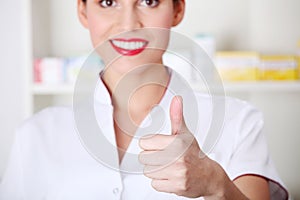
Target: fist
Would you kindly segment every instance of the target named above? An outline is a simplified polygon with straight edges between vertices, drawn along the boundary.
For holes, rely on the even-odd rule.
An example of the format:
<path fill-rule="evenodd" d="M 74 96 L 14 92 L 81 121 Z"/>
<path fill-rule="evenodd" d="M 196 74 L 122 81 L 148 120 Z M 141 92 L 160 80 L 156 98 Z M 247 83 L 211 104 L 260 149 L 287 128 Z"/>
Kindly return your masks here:
<path fill-rule="evenodd" d="M 181 96 L 175 96 L 172 100 L 170 107 L 170 116 L 172 133 L 168 135 L 157 134 L 146 136 L 140 139 L 139 144 L 143 151 L 140 153 L 139 158 L 140 162 L 144 165 L 144 175 L 152 179 L 152 187 L 158 191 L 163 192 L 174 193 L 181 196 L 192 197 L 197 197 L 200 195 L 199 188 L 194 184 L 200 180 L 198 174 L 201 169 L 199 162 L 200 158 L 201 150 L 196 140 L 193 135 L 188 129 L 184 120 L 183 111 L 183 104 Z"/>

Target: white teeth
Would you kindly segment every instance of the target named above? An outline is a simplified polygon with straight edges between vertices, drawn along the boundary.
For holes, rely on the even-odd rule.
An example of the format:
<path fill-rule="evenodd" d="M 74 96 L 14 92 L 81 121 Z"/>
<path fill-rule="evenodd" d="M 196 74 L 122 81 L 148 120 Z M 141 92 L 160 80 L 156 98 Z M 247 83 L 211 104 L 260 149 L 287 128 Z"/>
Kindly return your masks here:
<path fill-rule="evenodd" d="M 131 49 L 131 50 L 135 48 L 137 45 L 136 46 L 134 42 L 130 42 L 132 43 L 129 43 L 129 49 Z"/>
<path fill-rule="evenodd" d="M 113 44 L 118 47 L 123 49 L 132 50 L 139 49 L 146 45 L 146 42 L 128 42 L 122 41 L 112 40 Z"/>

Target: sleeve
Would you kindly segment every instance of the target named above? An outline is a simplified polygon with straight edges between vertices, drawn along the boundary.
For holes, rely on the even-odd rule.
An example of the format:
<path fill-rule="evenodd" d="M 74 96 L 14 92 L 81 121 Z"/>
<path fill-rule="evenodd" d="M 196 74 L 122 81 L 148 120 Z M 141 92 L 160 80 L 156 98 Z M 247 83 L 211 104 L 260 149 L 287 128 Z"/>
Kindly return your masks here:
<path fill-rule="evenodd" d="M 272 200 L 277 200 L 288 199 L 288 193 L 278 175 L 274 165 L 270 157 L 267 144 L 266 139 L 262 131 L 264 123 L 262 113 L 253 107 L 249 105 L 244 109 L 242 110 L 238 116 L 238 122 L 235 127 L 236 127 L 236 137 L 233 152 L 229 164 L 228 169 L 228 173 L 229 177 L 233 180 L 241 176 L 246 175 L 255 175 L 263 177 L 267 179 L 269 183 L 270 195 Z"/>
<path fill-rule="evenodd" d="M 7 167 L 2 180 L 0 184 L 0 200 L 22 200 L 24 196 L 23 182 L 22 161 L 21 153 L 20 148 L 20 143 L 19 138 L 17 133 L 15 137 L 15 138 L 10 155 L 10 156 Z"/>

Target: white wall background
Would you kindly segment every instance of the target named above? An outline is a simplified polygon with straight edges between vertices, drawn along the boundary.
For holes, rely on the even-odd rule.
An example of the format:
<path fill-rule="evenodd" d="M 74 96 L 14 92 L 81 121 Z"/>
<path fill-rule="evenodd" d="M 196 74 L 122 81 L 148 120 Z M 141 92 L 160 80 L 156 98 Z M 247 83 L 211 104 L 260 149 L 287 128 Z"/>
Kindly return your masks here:
<path fill-rule="evenodd" d="M 81 28 L 76 16 L 76 0 L 32 0 L 32 6 L 29 0 L 2 1 L 0 9 L 1 34 L 0 41 L 0 56 L 1 60 L 0 75 L 0 90 L 1 94 L 0 107 L 0 178 L 3 173 L 8 156 L 9 149 L 13 138 L 13 130 L 27 115 L 30 108 L 30 95 L 28 81 L 31 77 L 30 68 L 31 49 L 35 56 L 62 56 L 77 55 L 88 52 L 91 46 L 89 40 L 87 31 Z M 199 32 L 211 33 L 216 38 L 218 50 L 256 50 L 262 53 L 281 53 L 286 54 L 296 52 L 296 44 L 300 37 L 300 0 L 295 0 L 187 0 L 186 16 L 182 24 L 178 26 L 177 30 L 192 37 Z M 298 171 L 300 164 L 299 148 L 300 140 L 300 93 L 257 93 L 241 93 L 233 95 L 249 100 L 264 112 L 266 124 L 265 131 L 268 137 L 271 153 L 279 172 L 295 199 L 300 199 L 300 177 Z M 33 49 L 31 43 L 29 35 L 31 30 L 29 15 L 32 7 L 33 13 Z"/>
<path fill-rule="evenodd" d="M 297 48 L 297 43 L 300 39 L 300 11 L 299 13 L 300 4 L 300 0 L 208 0 L 187 0 L 187 6 L 186 15 L 184 21 L 176 30 L 186 34 L 192 36 L 200 32 L 205 32 L 210 33 L 216 38 L 218 50 L 255 50 L 264 53 L 294 53 Z"/>
<path fill-rule="evenodd" d="M 175 30 L 192 37 L 199 33 L 203 32 L 212 34 L 216 39 L 218 50 L 256 50 L 262 53 L 281 53 L 286 54 L 291 53 L 295 53 L 297 48 L 297 43 L 300 39 L 300 11 L 300 0 L 199 0 L 186 0 L 186 14 L 183 21 Z M 76 55 L 89 51 L 91 45 L 89 41 L 88 32 L 81 27 L 76 15 L 76 0 L 70 0 L 61 1 L 57 0 L 46 0 L 42 1 L 38 0 L 33 0 L 34 42 L 34 55 L 39 56 L 49 55 L 58 56 L 67 56 L 71 54 Z"/>
<path fill-rule="evenodd" d="M 77 1 L 75 0 L 66 0 L 62 1 L 58 0 L 32 0 L 33 10 L 33 53 L 36 57 L 45 56 L 60 56 L 81 55 L 84 53 L 88 53 L 91 49 L 91 45 L 89 37 L 88 31 L 82 27 L 77 17 L 77 9 L 76 11 Z"/>
<path fill-rule="evenodd" d="M 30 23 L 28 23 L 28 19 L 29 15 L 26 2 L 21 0 L 16 0 L 12 1 L 1 1 L 0 16 L 0 22 L 1 26 L 0 35 L 0 90 L 1 97 L 0 102 L 0 129 L 1 127 L 0 136 L 0 175 L 2 175 L 6 163 L 13 138 L 14 128 L 23 120 L 27 117 L 30 109 L 30 97 L 28 92 L 30 75 L 28 73 L 31 57 L 30 48 L 30 39 L 29 35 Z"/>

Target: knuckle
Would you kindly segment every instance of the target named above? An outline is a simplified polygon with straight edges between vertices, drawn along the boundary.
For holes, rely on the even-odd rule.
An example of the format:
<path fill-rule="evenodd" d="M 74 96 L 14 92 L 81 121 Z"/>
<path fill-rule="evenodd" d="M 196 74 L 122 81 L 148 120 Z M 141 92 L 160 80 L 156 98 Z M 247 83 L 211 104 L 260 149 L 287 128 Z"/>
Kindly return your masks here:
<path fill-rule="evenodd" d="M 183 196 L 187 193 L 188 189 L 187 185 L 185 181 L 180 181 L 182 182 L 178 183 L 178 186 L 176 191 L 175 194 L 179 196 Z"/>
<path fill-rule="evenodd" d="M 159 186 L 158 185 L 156 180 L 152 180 L 151 182 L 151 186 L 156 190 L 160 192 L 161 192 L 161 190 Z"/>
<path fill-rule="evenodd" d="M 188 169 L 184 167 L 184 168 L 181 169 L 181 176 L 184 180 L 185 179 L 188 177 Z"/>
<path fill-rule="evenodd" d="M 188 154 L 186 154 L 182 156 L 182 161 L 186 167 L 188 164 L 189 163 L 190 163 L 192 159 L 190 155 Z"/>
<path fill-rule="evenodd" d="M 144 153 L 142 152 L 138 155 L 138 159 L 140 163 L 144 163 Z"/>
<path fill-rule="evenodd" d="M 143 169 L 143 174 L 148 177 L 149 177 L 149 171 L 147 166 L 146 165 Z"/>
<path fill-rule="evenodd" d="M 180 187 L 180 191 L 183 193 L 186 193 L 188 190 L 188 185 L 186 180 L 182 181 L 182 182 L 180 186 L 182 187 Z"/>
<path fill-rule="evenodd" d="M 180 137 L 178 137 L 178 139 L 177 137 L 175 141 L 176 147 L 176 148 L 180 149 L 184 149 L 185 145 L 185 144 L 184 140 Z"/>
<path fill-rule="evenodd" d="M 176 163 L 176 166 L 175 166 L 178 172 L 182 172 L 186 170 L 187 166 L 186 168 L 186 163 L 182 161 L 180 161 Z"/>

